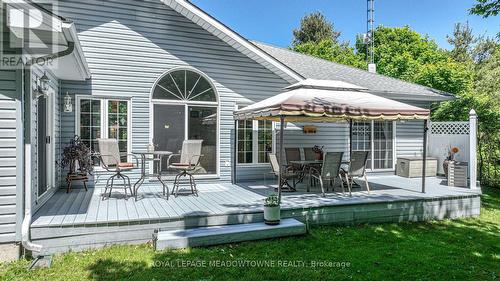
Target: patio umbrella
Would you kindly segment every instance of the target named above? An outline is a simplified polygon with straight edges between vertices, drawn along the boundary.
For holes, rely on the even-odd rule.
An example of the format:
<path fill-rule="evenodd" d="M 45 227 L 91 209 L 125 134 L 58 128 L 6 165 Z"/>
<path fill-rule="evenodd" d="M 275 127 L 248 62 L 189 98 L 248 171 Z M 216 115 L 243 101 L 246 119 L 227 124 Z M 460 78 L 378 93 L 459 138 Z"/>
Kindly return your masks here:
<path fill-rule="evenodd" d="M 333 122 L 341 120 L 390 120 L 413 119 L 429 119 L 429 110 L 417 107 L 372 94 L 366 89 L 355 85 L 339 81 L 307 79 L 284 89 L 284 92 L 246 107 L 234 113 L 235 119 L 254 119 L 280 121 L 281 116 L 288 122 Z"/>
<path fill-rule="evenodd" d="M 280 122 L 280 151 L 279 155 L 280 163 L 283 163 L 283 130 L 285 122 L 336 122 L 349 119 L 352 128 L 352 120 L 409 120 L 413 119 L 424 120 L 424 149 L 423 158 L 426 159 L 426 141 L 427 121 L 430 111 L 425 109 L 375 95 L 366 88 L 340 81 L 307 79 L 285 88 L 283 92 L 277 95 L 253 104 L 234 112 L 235 120 L 255 119 L 260 120 L 271 120 Z M 422 178 L 422 192 L 425 192 L 425 174 Z M 281 185 L 278 190 L 281 199 Z M 423 168 L 425 172 L 425 160 Z"/>

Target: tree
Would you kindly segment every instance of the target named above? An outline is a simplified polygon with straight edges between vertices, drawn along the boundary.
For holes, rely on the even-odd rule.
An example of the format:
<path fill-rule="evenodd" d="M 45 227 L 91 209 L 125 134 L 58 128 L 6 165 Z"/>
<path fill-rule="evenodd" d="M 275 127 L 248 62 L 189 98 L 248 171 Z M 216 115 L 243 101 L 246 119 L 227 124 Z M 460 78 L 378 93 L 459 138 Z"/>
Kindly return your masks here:
<path fill-rule="evenodd" d="M 472 14 L 479 15 L 483 17 L 484 18 L 486 18 L 490 16 L 495 16 L 499 13 L 500 9 L 500 0 L 475 0 L 478 2 L 468 11 Z"/>
<path fill-rule="evenodd" d="M 498 45 L 498 43 L 496 40 L 489 38 L 479 38 L 479 39 L 475 47 L 473 48 L 472 53 L 472 57 L 473 61 L 477 64 L 481 64 L 491 58 L 495 52 Z"/>
<path fill-rule="evenodd" d="M 406 81 L 420 84 L 431 87 L 454 94 L 470 89 L 473 78 L 472 72 L 466 65 L 458 63 L 451 58 L 447 52 L 439 48 L 435 42 L 413 30 L 407 26 L 403 27 L 390 27 L 378 26 L 375 31 L 374 59 L 377 66 L 377 72 L 389 76 Z M 356 45 L 357 53 L 366 58 L 366 46 L 362 40 L 358 38 Z"/>
<path fill-rule="evenodd" d="M 305 16 L 301 20 L 300 27 L 293 30 L 294 39 L 293 42 L 293 46 L 297 45 L 311 42 L 318 43 L 326 39 L 336 42 L 341 33 L 335 30 L 332 22 L 329 22 L 324 15 L 320 12 L 316 12 Z"/>
<path fill-rule="evenodd" d="M 500 157 L 500 81 L 500 45 L 497 42 L 493 51 L 488 50 L 491 54 L 487 56 L 482 56 L 484 59 L 475 62 L 475 71 L 473 87 L 470 90 L 461 92 L 458 96 L 458 99 L 441 103 L 437 109 L 433 111 L 432 116 L 433 120 L 442 121 L 448 121 L 467 120 L 469 111 L 473 108 L 477 113 L 479 122 L 478 123 L 479 177 L 482 182 L 494 186 L 500 186 L 500 178 L 498 177 Z M 490 45 L 495 42 L 489 40 L 488 43 Z"/>
<path fill-rule="evenodd" d="M 452 36 L 447 35 L 446 37 L 449 44 L 453 46 L 453 48 L 450 54 L 453 59 L 459 62 L 469 62 L 472 58 L 472 54 L 474 46 L 479 40 L 473 34 L 473 30 L 469 26 L 468 22 L 464 23 L 466 24 L 456 23 L 454 27 L 454 31 Z"/>
<path fill-rule="evenodd" d="M 316 43 L 311 42 L 299 44 L 294 46 L 292 50 L 302 53 L 307 54 L 330 61 L 342 64 L 360 68 L 366 68 L 366 64 L 362 57 L 356 54 L 353 48 L 351 48 L 347 42 L 341 43 L 334 42 L 333 40 L 326 39 Z"/>

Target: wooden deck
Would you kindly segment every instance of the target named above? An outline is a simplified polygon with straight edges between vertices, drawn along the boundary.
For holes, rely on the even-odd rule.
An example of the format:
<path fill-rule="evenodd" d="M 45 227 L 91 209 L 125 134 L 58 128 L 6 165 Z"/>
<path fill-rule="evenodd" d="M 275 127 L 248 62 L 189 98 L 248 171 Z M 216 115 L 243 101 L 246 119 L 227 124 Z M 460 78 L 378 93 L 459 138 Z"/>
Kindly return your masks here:
<path fill-rule="evenodd" d="M 33 219 L 32 227 L 54 227 L 108 224 L 127 224 L 137 222 L 147 222 L 152 223 L 176 220 L 192 216 L 210 216 L 222 214 L 250 213 L 262 211 L 262 203 L 266 195 L 272 193 L 276 184 L 272 181 L 248 182 L 237 185 L 226 183 L 199 184 L 199 197 L 188 194 L 181 194 L 177 197 L 171 196 L 168 200 L 162 195 L 160 185 L 155 183 L 146 184 L 140 188 L 137 202 L 132 196 L 126 199 L 124 192 L 120 189 L 114 190 L 111 198 L 102 200 L 103 188 L 98 185 L 87 192 L 83 189 L 76 189 L 68 194 L 63 190 L 58 191 L 35 215 Z M 284 193 L 282 209 L 289 209 L 382 202 L 387 202 L 473 195 L 479 192 L 463 188 L 453 188 L 443 185 L 443 179 L 431 177 L 427 178 L 427 190 L 425 194 L 420 192 L 420 179 L 411 179 L 390 175 L 372 176 L 368 178 L 373 192 L 368 194 L 364 188 L 355 188 L 351 198 L 347 193 L 342 194 L 339 186 L 335 187 L 335 192 L 329 191 L 325 198 L 319 196 L 319 187 L 313 187 L 310 192 L 306 192 L 304 184 L 298 185 L 298 192 Z"/>
<path fill-rule="evenodd" d="M 58 191 L 46 204 L 37 211 L 32 220 L 32 239 L 43 245 L 49 253 L 103 246 L 112 243 L 140 243 L 150 240 L 154 231 L 170 229 L 184 229 L 202 226 L 221 225 L 240 223 L 259 222 L 263 220 L 263 200 L 267 194 L 274 191 L 275 181 L 250 182 L 234 185 L 230 183 L 199 183 L 199 197 L 182 193 L 177 197 L 171 196 L 169 200 L 163 197 L 159 183 L 151 182 L 141 187 L 137 201 L 132 198 L 125 199 L 123 191 L 117 188 L 109 199 L 102 200 L 103 187 L 100 183 L 86 191 L 78 188 L 67 194 L 62 190 Z M 411 221 L 460 217 L 479 215 L 480 203 L 480 191 L 461 188 L 453 188 L 443 185 L 443 179 L 428 177 L 427 182 L 427 193 L 420 193 L 420 180 L 403 178 L 392 175 L 370 175 L 369 180 L 372 191 L 369 195 L 364 188 L 355 189 L 351 197 L 341 193 L 338 186 L 334 192 L 330 191 L 325 198 L 320 196 L 318 188 L 313 188 L 311 192 L 305 192 L 305 185 L 298 185 L 298 192 L 285 193 L 282 202 L 282 217 L 291 217 L 311 223 L 352 223 L 392 221 Z"/>

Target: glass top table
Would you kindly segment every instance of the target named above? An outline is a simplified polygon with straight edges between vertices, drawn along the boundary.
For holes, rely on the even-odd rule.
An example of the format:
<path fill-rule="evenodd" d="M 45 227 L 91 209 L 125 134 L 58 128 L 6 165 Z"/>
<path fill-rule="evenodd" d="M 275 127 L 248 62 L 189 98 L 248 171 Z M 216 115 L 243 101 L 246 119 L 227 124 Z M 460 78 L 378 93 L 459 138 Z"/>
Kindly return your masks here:
<path fill-rule="evenodd" d="M 173 153 L 170 151 L 133 151 L 132 154 L 139 155 L 141 159 L 141 176 L 138 181 L 134 185 L 134 196 L 137 201 L 137 192 L 139 188 L 143 183 L 146 177 L 153 176 L 157 178 L 162 185 L 163 189 L 163 194 L 168 201 L 169 197 L 169 189 L 166 183 L 161 179 L 162 173 L 161 168 L 161 164 L 163 157 L 172 155 Z M 145 166 L 147 160 L 159 161 L 158 172 L 155 174 L 149 175 L 146 172 L 146 164 Z M 148 156 L 153 158 L 148 159 Z"/>

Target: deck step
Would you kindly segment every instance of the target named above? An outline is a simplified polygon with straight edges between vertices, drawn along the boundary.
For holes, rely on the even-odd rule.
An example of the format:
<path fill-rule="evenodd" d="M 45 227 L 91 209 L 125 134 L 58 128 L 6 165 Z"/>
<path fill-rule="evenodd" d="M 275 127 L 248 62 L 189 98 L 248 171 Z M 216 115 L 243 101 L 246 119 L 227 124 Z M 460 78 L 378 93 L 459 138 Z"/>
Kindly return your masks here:
<path fill-rule="evenodd" d="M 274 226 L 266 225 L 264 222 L 206 227 L 202 227 L 191 229 L 183 230 L 161 231 L 157 233 L 154 240 L 156 250 L 185 248 L 189 247 L 208 246 L 229 243 L 255 240 L 272 238 L 299 235 L 306 233 L 306 228 L 305 224 L 295 219 L 283 219 L 279 225 Z"/>

